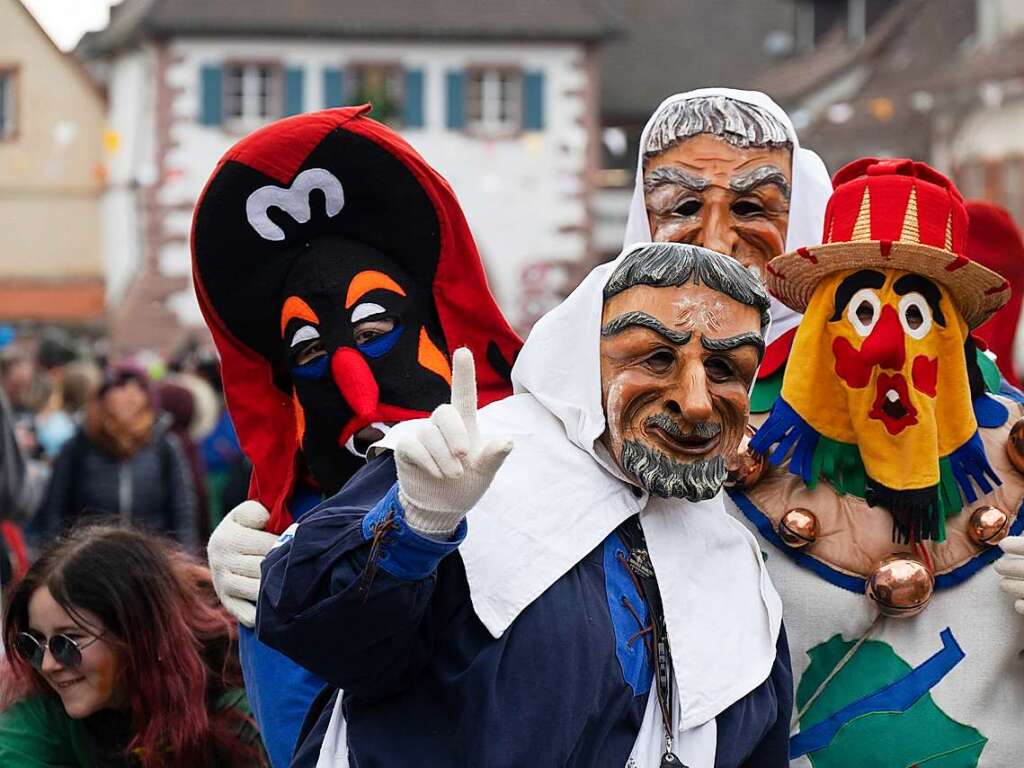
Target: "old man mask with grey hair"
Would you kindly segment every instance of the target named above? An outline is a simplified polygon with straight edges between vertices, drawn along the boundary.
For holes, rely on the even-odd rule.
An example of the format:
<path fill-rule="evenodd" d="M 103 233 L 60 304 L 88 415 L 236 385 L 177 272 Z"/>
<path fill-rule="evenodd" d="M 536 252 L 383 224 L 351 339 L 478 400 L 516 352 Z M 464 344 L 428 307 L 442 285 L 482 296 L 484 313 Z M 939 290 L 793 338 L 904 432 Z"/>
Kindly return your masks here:
<path fill-rule="evenodd" d="M 776 118 L 758 106 L 720 95 L 693 98 L 670 103 L 654 118 L 642 145 L 644 195 L 651 235 L 654 241 L 696 244 L 731 256 L 744 266 L 762 274 L 768 261 L 785 250 L 792 179 L 792 143 L 784 127 Z"/>
<path fill-rule="evenodd" d="M 602 397 L 607 429 L 601 439 L 622 471 L 656 496 L 704 500 L 718 493 L 726 477 L 726 458 L 736 454 L 749 414 L 749 392 L 765 346 L 769 299 L 756 276 L 726 256 L 695 246 L 662 243 L 640 246 L 625 256 L 605 286 L 600 346 Z"/>

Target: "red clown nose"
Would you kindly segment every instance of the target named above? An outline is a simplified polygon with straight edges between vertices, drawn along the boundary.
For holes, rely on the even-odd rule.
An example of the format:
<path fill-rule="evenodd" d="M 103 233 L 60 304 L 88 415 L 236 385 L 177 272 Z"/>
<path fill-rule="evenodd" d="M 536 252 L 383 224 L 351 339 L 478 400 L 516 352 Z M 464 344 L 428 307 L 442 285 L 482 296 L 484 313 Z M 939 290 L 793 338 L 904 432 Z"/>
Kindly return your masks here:
<path fill-rule="evenodd" d="M 898 370 L 903 367 L 905 360 L 905 343 L 904 334 L 897 313 L 891 306 L 886 305 L 882 307 L 878 322 L 862 346 L 861 353 L 863 361 L 868 364 L 891 370 Z"/>
<path fill-rule="evenodd" d="M 379 400 L 379 387 L 363 356 L 353 348 L 341 347 L 334 352 L 331 361 L 332 376 L 339 390 L 353 411 L 356 420 L 370 419 L 376 412 Z"/>

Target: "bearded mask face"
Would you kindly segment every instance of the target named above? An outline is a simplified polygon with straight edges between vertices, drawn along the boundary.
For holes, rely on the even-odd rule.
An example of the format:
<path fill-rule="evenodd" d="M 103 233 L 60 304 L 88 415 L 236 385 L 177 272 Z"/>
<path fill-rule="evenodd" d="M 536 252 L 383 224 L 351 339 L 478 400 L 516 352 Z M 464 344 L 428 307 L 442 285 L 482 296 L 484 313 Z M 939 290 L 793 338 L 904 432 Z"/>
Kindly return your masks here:
<path fill-rule="evenodd" d="M 759 310 L 705 285 L 686 284 L 678 286 L 635 285 L 605 300 L 600 348 L 602 391 L 607 430 L 602 440 L 623 471 L 654 495 L 699 500 L 711 498 L 721 489 L 726 474 L 725 457 L 734 455 L 743 434 L 749 410 L 749 389 L 763 350 Z"/>
<path fill-rule="evenodd" d="M 282 352 L 294 386 L 293 396 L 299 440 L 313 475 L 324 492 L 335 493 L 347 477 L 345 452 L 364 453 L 369 444 L 382 435 L 373 427 L 426 415 L 447 397 L 450 386 L 450 369 L 431 296 L 391 259 L 365 245 L 339 237 L 323 237 L 313 241 L 307 253 L 298 259 L 284 286 L 281 314 Z"/>

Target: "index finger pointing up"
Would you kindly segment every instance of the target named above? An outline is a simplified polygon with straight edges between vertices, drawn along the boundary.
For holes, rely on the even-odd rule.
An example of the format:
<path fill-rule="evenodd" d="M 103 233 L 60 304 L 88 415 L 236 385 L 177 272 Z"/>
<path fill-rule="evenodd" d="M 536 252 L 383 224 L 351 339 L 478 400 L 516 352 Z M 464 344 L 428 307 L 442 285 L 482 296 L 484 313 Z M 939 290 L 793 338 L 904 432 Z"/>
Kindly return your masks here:
<path fill-rule="evenodd" d="M 454 407 L 461 417 L 472 442 L 478 434 L 476 421 L 477 403 L 477 393 L 474 361 L 472 353 L 468 348 L 463 347 L 456 350 L 453 355 L 452 368 L 451 402 Z"/>

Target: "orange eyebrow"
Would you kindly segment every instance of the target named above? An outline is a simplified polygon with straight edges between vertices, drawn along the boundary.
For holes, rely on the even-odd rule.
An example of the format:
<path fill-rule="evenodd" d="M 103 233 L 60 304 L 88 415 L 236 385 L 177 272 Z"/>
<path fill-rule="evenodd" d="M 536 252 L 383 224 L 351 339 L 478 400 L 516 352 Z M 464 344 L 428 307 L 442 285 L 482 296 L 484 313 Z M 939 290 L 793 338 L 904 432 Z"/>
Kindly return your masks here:
<path fill-rule="evenodd" d="M 390 277 L 383 272 L 372 270 L 366 270 L 355 275 L 352 280 L 347 291 L 345 308 L 349 309 L 361 298 L 371 290 L 382 289 L 390 291 L 402 296 L 406 295 L 405 291 Z"/>
<path fill-rule="evenodd" d="M 283 337 L 286 328 L 291 319 L 299 318 L 315 324 L 320 324 L 318 316 L 306 302 L 297 296 L 291 296 L 285 302 L 282 309 L 281 322 L 281 332 Z"/>

